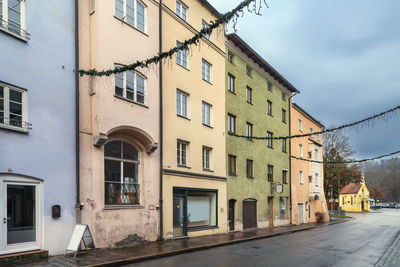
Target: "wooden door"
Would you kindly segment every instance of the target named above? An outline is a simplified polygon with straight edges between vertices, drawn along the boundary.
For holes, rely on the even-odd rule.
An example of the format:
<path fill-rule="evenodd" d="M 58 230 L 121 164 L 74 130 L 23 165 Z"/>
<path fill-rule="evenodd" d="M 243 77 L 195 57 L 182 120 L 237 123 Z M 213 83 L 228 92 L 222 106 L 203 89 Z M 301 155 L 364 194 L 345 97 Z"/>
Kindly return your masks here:
<path fill-rule="evenodd" d="M 243 201 L 243 229 L 256 228 L 257 226 L 257 201 L 254 199 L 247 199 Z"/>
<path fill-rule="evenodd" d="M 232 231 L 234 230 L 235 220 L 235 214 L 234 209 L 236 200 L 232 199 L 230 200 L 229 201 L 229 213 L 228 217 L 229 215 L 228 221 L 229 219 L 229 230 Z"/>
<path fill-rule="evenodd" d="M 273 205 L 274 207 L 273 201 L 273 197 L 268 197 L 268 212 L 269 222 L 269 226 L 272 227 L 274 223 L 273 220 L 274 216 L 274 212 Z"/>

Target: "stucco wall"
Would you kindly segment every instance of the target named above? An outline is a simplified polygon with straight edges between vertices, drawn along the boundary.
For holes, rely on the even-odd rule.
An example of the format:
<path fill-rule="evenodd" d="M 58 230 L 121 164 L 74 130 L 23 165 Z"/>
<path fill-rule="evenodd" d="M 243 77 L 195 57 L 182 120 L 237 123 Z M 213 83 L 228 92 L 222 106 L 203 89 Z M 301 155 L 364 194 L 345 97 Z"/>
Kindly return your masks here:
<path fill-rule="evenodd" d="M 31 35 L 30 40 L 26 43 L 0 31 L 0 47 L 1 53 L 0 80 L 27 89 L 28 107 L 28 117 L 33 129 L 27 134 L 23 134 L 0 129 L 0 172 L 5 172 L 11 167 L 12 172 L 37 177 L 43 179 L 44 203 L 44 221 L 43 248 L 49 250 L 50 254 L 63 253 L 66 248 L 75 223 L 75 199 L 76 195 L 75 178 L 75 80 L 74 71 L 75 65 L 74 34 L 74 1 L 61 0 L 53 1 L 36 0 L 26 2 L 26 20 L 27 30 Z M 55 204 L 60 204 L 62 213 L 61 218 L 57 219 L 51 219 L 51 207 Z"/>
<path fill-rule="evenodd" d="M 369 192 L 365 184 L 362 184 L 362 186 L 357 194 L 340 194 L 339 199 L 340 208 L 344 211 L 351 212 L 355 212 L 370 211 Z M 361 202 L 364 202 L 364 209 L 362 209 L 362 205 Z"/>

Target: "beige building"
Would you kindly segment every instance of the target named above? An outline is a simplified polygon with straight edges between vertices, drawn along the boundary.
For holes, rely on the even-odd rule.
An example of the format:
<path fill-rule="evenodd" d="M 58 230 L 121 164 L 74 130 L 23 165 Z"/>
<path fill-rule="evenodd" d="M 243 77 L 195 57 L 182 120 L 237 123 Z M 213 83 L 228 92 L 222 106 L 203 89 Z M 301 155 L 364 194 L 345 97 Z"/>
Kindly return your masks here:
<path fill-rule="evenodd" d="M 324 221 L 329 221 L 329 218 L 326 199 L 325 198 L 323 180 L 323 163 L 313 162 L 292 158 L 291 163 L 291 185 L 292 207 L 292 224 L 299 224 L 317 221 L 316 212 L 322 212 Z M 308 160 L 323 161 L 323 145 L 322 135 L 316 134 L 310 136 L 299 138 L 293 138 L 291 141 L 291 155 Z M 292 102 L 291 113 L 291 135 L 304 134 L 322 131 L 324 126 L 296 104 Z"/>
<path fill-rule="evenodd" d="M 80 145 L 80 180 L 81 222 L 89 225 L 96 247 L 127 245 L 139 240 L 156 240 L 159 235 L 159 176 L 160 156 L 158 147 L 159 139 L 159 73 L 156 66 L 148 69 L 129 71 L 107 77 L 94 77 L 84 76 L 80 78 L 80 131 L 79 135 Z M 95 69 L 100 70 L 113 68 L 151 57 L 159 52 L 159 6 L 156 0 L 135 0 L 97 1 L 81 0 L 79 4 L 79 45 L 80 69 Z"/>
<path fill-rule="evenodd" d="M 225 156 L 225 57 L 225 37 L 222 25 L 209 36 L 201 40 L 200 44 L 179 52 L 163 64 L 162 72 L 163 112 L 163 132 L 162 192 L 163 238 L 176 238 L 184 236 L 195 236 L 227 232 L 227 214 Z M 162 6 L 162 51 L 166 51 L 178 45 L 195 34 L 210 22 L 217 19 L 220 15 L 207 1 L 191 0 L 182 1 L 165 0 Z"/>

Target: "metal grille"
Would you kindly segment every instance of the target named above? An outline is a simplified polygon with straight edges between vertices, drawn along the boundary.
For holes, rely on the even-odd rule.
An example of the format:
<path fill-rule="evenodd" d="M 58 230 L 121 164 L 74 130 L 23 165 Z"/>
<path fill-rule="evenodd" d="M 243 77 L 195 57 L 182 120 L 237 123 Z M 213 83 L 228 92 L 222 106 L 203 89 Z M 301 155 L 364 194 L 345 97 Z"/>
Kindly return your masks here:
<path fill-rule="evenodd" d="M 140 184 L 123 183 L 117 182 L 113 182 L 105 181 L 105 205 L 130 205 L 139 204 L 140 188 Z"/>
<path fill-rule="evenodd" d="M 2 20 L 1 19 L 0 28 L 1 29 L 2 29 L 16 34 L 24 38 L 29 40 L 30 38 L 30 33 L 29 33 L 25 30 L 21 29 L 20 25 L 19 25 L 15 23 L 9 23 L 8 21 Z"/>
<path fill-rule="evenodd" d="M 28 130 L 31 130 L 33 125 L 27 122 L 16 119 L 12 119 L 0 116 L 0 125 L 2 124 L 11 126 L 18 127 Z"/>

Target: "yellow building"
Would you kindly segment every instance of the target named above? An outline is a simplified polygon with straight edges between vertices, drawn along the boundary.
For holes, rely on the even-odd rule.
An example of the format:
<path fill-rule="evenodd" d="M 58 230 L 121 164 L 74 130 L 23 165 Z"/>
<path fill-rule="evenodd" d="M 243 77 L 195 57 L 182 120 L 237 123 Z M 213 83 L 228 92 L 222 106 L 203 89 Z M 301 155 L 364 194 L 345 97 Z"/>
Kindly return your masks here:
<path fill-rule="evenodd" d="M 365 184 L 364 178 L 363 177 L 360 183 L 352 183 L 345 186 L 341 191 L 339 195 L 340 205 L 341 210 L 351 212 L 357 212 L 370 211 L 370 207 L 369 196 L 370 193 L 368 189 Z"/>
<path fill-rule="evenodd" d="M 195 236 L 222 233 L 227 231 L 227 216 L 225 150 L 225 38 L 223 25 L 210 35 L 202 39 L 198 45 L 176 53 L 171 59 L 163 63 L 162 70 L 163 113 L 162 158 L 162 237 L 167 238 L 177 238 L 185 236 Z M 193 0 L 164 0 L 162 6 L 162 51 L 166 51 L 178 45 L 185 40 L 190 38 L 210 22 L 216 20 L 220 15 L 207 1 Z"/>

